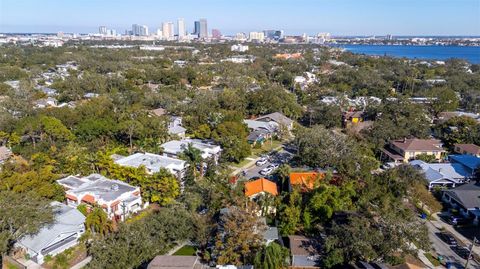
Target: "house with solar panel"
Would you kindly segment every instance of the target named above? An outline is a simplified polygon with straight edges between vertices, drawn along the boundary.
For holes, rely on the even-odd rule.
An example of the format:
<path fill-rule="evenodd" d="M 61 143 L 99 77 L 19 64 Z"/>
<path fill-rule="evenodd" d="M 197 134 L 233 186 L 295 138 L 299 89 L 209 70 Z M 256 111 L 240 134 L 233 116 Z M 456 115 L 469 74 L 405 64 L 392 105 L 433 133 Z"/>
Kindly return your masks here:
<path fill-rule="evenodd" d="M 85 177 L 70 176 L 57 180 L 57 183 L 65 188 L 66 198 L 67 205 L 75 208 L 81 204 L 85 204 L 89 207 L 98 206 L 102 208 L 107 214 L 110 219 L 118 221 L 124 220 L 130 215 L 139 211 L 143 208 L 143 204 L 139 187 L 132 186 L 122 181 L 109 179 L 99 174 L 92 174 Z"/>

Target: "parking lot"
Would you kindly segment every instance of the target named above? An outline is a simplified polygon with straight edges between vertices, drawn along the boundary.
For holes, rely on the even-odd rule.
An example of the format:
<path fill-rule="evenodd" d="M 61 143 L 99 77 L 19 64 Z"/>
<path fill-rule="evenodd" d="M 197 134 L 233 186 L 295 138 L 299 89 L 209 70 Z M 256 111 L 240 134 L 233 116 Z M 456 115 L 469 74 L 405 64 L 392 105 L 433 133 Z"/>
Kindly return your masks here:
<path fill-rule="evenodd" d="M 265 156 L 266 160 L 265 164 L 259 165 L 255 165 L 251 167 L 244 170 L 244 174 L 243 177 L 247 179 L 255 178 L 259 177 L 270 178 L 276 169 L 273 169 L 273 170 L 270 174 L 266 175 L 262 175 L 260 172 L 264 169 L 268 167 L 273 164 L 280 165 L 284 163 L 288 163 L 292 158 L 293 154 L 283 149 L 277 152 L 274 152 Z"/>

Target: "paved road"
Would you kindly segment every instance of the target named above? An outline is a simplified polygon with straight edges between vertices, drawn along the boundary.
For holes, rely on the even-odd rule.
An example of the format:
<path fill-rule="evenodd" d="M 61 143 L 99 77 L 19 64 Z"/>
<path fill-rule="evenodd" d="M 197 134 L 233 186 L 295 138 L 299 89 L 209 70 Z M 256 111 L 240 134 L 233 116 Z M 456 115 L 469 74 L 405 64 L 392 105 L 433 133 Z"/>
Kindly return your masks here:
<path fill-rule="evenodd" d="M 245 170 L 246 173 L 245 177 L 246 179 L 250 179 L 254 177 L 267 177 L 268 179 L 268 176 L 264 176 L 259 173 L 263 168 L 265 168 L 274 162 L 279 164 L 282 163 L 288 162 L 293 156 L 294 155 L 290 153 L 282 149 L 283 150 L 279 150 L 277 154 L 275 154 L 275 156 L 269 158 L 269 162 L 268 160 L 266 164 L 259 166 L 255 165 Z"/>
<path fill-rule="evenodd" d="M 429 238 L 436 253 L 444 257 L 444 259 L 452 263 L 452 268 L 456 268 L 460 269 L 461 268 L 463 269 L 465 264 L 466 260 L 460 257 L 443 241 L 438 237 L 439 230 L 429 222 L 427 220 L 426 225 L 429 231 Z M 470 261 L 469 266 L 467 267 L 471 268 L 480 269 L 480 265 L 474 261 Z"/>

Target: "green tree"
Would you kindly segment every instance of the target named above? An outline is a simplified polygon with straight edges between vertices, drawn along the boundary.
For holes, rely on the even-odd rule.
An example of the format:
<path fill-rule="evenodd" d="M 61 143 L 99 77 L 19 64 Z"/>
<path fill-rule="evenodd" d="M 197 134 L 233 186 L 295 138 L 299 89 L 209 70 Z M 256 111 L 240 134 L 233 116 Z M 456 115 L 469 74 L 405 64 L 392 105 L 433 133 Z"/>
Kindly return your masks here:
<path fill-rule="evenodd" d="M 31 192 L 25 193 L 18 193 L 10 191 L 0 191 L 0 254 L 6 254 L 10 250 L 16 240 L 27 234 L 34 234 L 44 225 L 52 222 L 54 218 L 52 209 L 47 200 L 39 197 Z"/>
<path fill-rule="evenodd" d="M 102 208 L 98 207 L 93 207 L 89 213 L 88 213 L 86 218 L 85 225 L 92 233 L 97 233 L 102 236 L 106 236 L 105 235 L 113 230 L 112 221 L 108 218 L 107 214 Z"/>
<path fill-rule="evenodd" d="M 290 254 L 288 249 L 282 246 L 275 242 L 274 242 L 264 247 L 256 254 L 254 264 L 255 268 L 264 269 L 277 269 L 288 268 L 289 264 L 289 256 Z"/>

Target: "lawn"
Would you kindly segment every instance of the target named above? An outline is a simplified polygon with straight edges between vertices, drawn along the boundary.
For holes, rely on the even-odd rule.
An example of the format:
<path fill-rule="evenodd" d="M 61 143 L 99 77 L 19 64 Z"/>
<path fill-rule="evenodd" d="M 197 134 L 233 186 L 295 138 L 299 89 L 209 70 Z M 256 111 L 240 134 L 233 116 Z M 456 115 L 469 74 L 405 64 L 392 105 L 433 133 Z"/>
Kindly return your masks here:
<path fill-rule="evenodd" d="M 441 265 L 439 261 L 437 261 L 439 260 L 435 258 L 429 253 L 427 252 L 424 254 L 429 261 L 436 267 L 436 266 L 440 266 Z"/>
<path fill-rule="evenodd" d="M 175 256 L 195 256 L 196 254 L 196 248 L 194 246 L 186 245 L 185 245 L 173 254 Z"/>

